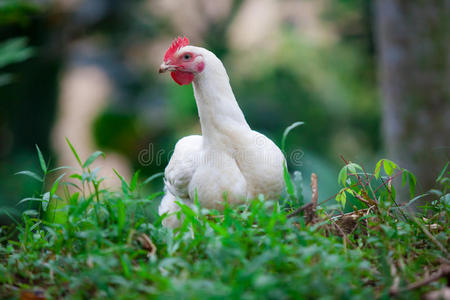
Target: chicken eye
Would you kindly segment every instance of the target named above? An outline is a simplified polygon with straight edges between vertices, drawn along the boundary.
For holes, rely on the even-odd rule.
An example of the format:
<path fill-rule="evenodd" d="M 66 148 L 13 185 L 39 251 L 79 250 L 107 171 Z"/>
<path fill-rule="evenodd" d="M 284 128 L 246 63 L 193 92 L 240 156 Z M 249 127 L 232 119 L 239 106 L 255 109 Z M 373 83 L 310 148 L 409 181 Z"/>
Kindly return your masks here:
<path fill-rule="evenodd" d="M 191 59 L 192 56 L 189 54 L 184 54 L 183 56 L 183 60 L 187 61 Z"/>

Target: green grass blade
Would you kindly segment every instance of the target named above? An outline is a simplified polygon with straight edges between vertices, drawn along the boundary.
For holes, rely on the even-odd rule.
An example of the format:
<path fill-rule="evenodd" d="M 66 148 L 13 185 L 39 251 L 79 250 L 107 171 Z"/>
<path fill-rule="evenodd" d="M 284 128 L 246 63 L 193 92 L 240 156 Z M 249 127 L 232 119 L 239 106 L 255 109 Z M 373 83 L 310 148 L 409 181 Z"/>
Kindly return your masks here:
<path fill-rule="evenodd" d="M 157 178 L 162 177 L 164 176 L 164 172 L 162 172 L 154 174 L 146 179 L 142 184 L 143 185 L 145 185 L 149 183 Z"/>
<path fill-rule="evenodd" d="M 89 167 L 99 156 L 103 156 L 101 157 L 105 158 L 105 154 L 103 152 L 99 151 L 95 151 L 94 153 L 89 156 L 89 157 L 84 163 L 82 167 L 85 168 Z"/>
<path fill-rule="evenodd" d="M 139 170 L 135 172 L 131 180 L 130 185 L 130 191 L 132 192 L 136 189 L 139 176 L 140 172 L 140 170 Z"/>
<path fill-rule="evenodd" d="M 66 137 L 65 139 L 77 161 L 81 168 L 83 165 L 79 156 L 75 149 L 68 138 Z"/>
<path fill-rule="evenodd" d="M 116 174 L 121 181 L 122 185 L 122 191 L 126 196 L 130 196 L 129 195 L 130 188 L 128 184 L 122 176 L 113 168 L 114 173 Z"/>
<path fill-rule="evenodd" d="M 40 164 L 42 170 L 45 175 L 47 172 L 47 167 L 43 156 L 38 146 L 39 145 L 35 145 L 37 150 Z"/>
<path fill-rule="evenodd" d="M 286 139 L 289 133 L 294 129 L 299 126 L 303 125 L 305 123 L 303 122 L 295 122 L 286 128 L 283 133 L 281 144 L 281 149 L 283 152 L 284 154 L 285 150 L 285 145 Z"/>
<path fill-rule="evenodd" d="M 43 182 L 43 178 L 38 175 L 35 173 L 31 171 L 25 170 L 27 171 L 21 171 L 14 174 L 17 175 L 24 175 L 32 178 L 37 180 L 41 182 Z"/>
<path fill-rule="evenodd" d="M 437 179 L 436 178 L 436 182 L 440 182 L 444 175 L 449 165 L 449 161 L 447 161 L 447 162 L 442 170 L 439 175 Z"/>

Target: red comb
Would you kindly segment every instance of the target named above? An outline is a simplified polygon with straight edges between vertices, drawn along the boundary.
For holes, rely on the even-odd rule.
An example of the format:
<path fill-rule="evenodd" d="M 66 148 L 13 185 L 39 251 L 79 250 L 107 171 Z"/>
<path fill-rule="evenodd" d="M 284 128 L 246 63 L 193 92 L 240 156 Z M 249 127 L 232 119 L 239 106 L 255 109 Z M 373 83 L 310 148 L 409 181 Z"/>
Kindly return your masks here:
<path fill-rule="evenodd" d="M 166 52 L 164 57 L 164 61 L 166 61 L 170 58 L 182 47 L 189 45 L 189 39 L 186 37 L 179 37 L 174 40 L 173 41 L 171 45 Z"/>

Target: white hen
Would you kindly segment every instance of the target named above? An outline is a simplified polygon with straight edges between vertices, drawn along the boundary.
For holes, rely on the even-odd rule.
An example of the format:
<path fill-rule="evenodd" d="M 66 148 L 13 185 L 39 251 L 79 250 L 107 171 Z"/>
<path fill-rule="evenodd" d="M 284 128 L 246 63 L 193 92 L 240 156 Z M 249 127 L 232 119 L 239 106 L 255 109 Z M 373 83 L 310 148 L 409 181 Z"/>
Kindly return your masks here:
<path fill-rule="evenodd" d="M 252 130 L 247 123 L 243 114 L 237 103 L 229 82 L 229 78 L 221 61 L 211 52 L 203 48 L 190 46 L 186 37 L 176 39 L 167 51 L 159 72 L 171 71 L 172 78 L 180 85 L 193 83 L 195 97 L 201 124 L 202 136 L 194 135 L 185 137 L 177 142 L 174 153 L 165 171 L 166 193 L 159 207 L 159 215 L 177 212 L 179 208 L 175 201 L 181 201 L 187 204 L 192 203 L 196 195 L 201 207 L 221 209 L 225 200 L 231 204 L 239 204 L 262 193 L 266 199 L 276 199 L 285 187 L 283 176 L 284 157 L 281 151 L 272 141 L 262 134 Z M 174 214 L 162 220 L 165 226 L 176 227 L 180 225 L 180 221 Z"/>

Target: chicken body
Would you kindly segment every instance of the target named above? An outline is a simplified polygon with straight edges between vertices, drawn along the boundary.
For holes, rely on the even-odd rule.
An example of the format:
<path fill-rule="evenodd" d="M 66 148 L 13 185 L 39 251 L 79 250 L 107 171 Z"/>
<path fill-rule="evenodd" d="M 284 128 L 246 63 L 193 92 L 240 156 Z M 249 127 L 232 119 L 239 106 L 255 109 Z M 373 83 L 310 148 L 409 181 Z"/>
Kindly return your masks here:
<path fill-rule="evenodd" d="M 175 201 L 181 201 L 189 205 L 197 198 L 202 207 L 219 209 L 223 208 L 224 201 L 233 204 L 240 204 L 261 194 L 267 199 L 277 199 L 285 187 L 283 173 L 285 160 L 281 151 L 272 141 L 262 134 L 252 130 L 247 123 L 232 91 L 226 71 L 221 61 L 211 52 L 202 48 L 191 46 L 184 46 L 177 51 L 202 56 L 202 72 L 196 72 L 192 82 L 201 125 L 202 135 L 194 135 L 185 137 L 177 142 L 174 153 L 165 171 L 165 188 L 166 192 L 159 207 L 159 215 L 176 212 L 179 208 Z M 175 214 L 163 219 L 163 225 L 170 227 L 178 227 L 181 221 Z"/>

